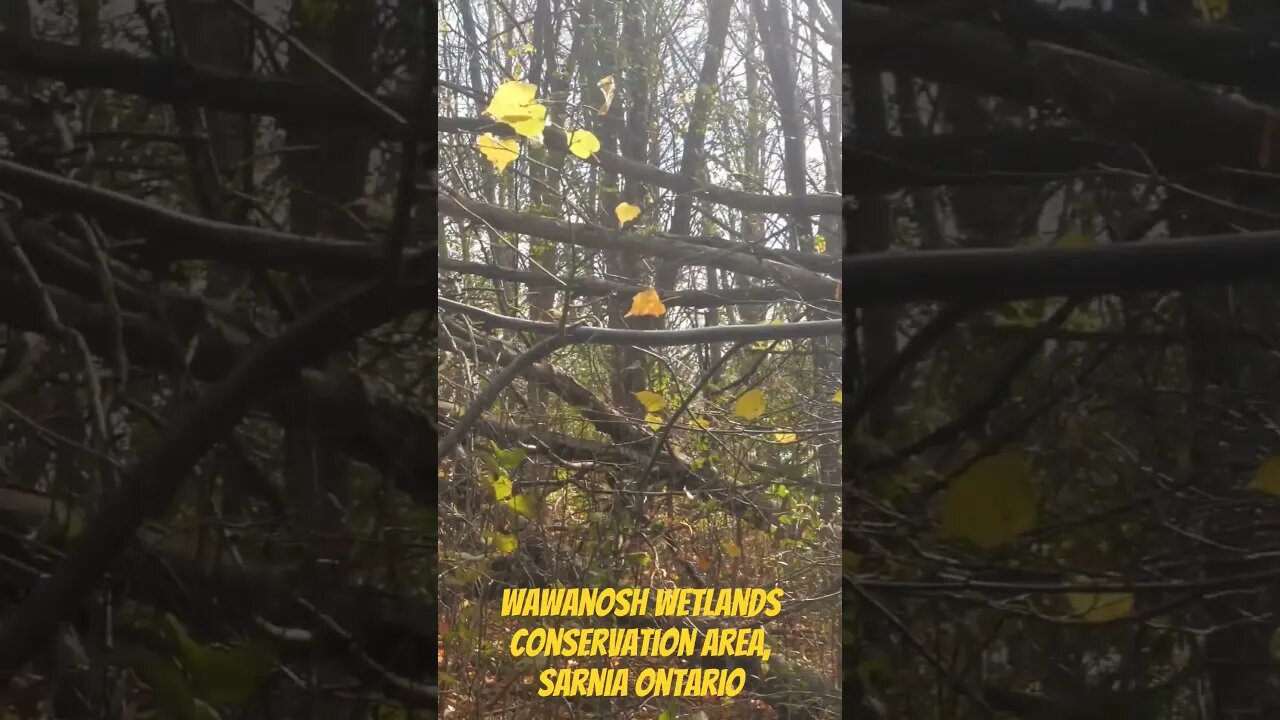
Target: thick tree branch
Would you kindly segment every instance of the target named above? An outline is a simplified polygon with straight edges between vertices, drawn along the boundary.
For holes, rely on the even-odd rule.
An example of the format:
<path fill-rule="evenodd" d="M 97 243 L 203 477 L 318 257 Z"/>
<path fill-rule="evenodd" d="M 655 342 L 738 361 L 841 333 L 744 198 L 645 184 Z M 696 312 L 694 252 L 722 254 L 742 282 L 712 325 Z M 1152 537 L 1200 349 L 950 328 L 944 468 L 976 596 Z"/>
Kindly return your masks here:
<path fill-rule="evenodd" d="M 1142 15 L 1074 8 L 1055 10 L 1041 3 L 1038 12 L 1023 13 L 1019 28 L 1031 39 L 1049 42 L 1089 52 L 1100 52 L 1099 37 L 1119 47 L 1127 55 L 1168 73 L 1197 82 L 1240 88 L 1244 95 L 1268 102 L 1280 101 L 1280 77 L 1266 69 L 1280 63 L 1280 46 L 1274 42 L 1274 35 L 1267 27 L 1237 27 L 1223 23 L 1188 22 Z M 873 0 L 865 4 L 883 6 L 902 11 L 915 12 L 936 4 L 934 0 Z M 1109 58 L 1125 61 L 1125 57 L 1102 51 Z M 853 13 L 857 18 L 860 7 L 854 6 Z"/>
<path fill-rule="evenodd" d="M 604 150 L 594 153 L 590 161 L 609 171 L 615 172 L 641 182 L 653 184 L 715 204 L 731 207 L 754 213 L 797 214 L 801 215 L 836 214 L 841 212 L 842 198 L 836 195 L 823 194 L 802 197 L 773 195 L 731 190 L 702 182 L 686 174 L 672 173 Z M 516 133 L 510 126 L 484 119 L 449 117 L 438 117 L 438 130 L 445 132 L 489 132 L 500 136 L 515 137 Z M 568 141 L 564 131 L 548 126 L 544 131 L 544 142 L 547 147 L 558 152 L 568 152 Z"/>
<path fill-rule="evenodd" d="M 1163 174 L 1197 172 L 1212 173 L 1217 177 L 1241 184 L 1245 179 L 1218 172 L 1222 159 L 1206 156 L 1200 145 L 1188 143 L 1142 148 L 1133 143 L 1106 138 L 1075 126 L 1029 130 L 1008 130 L 985 133 L 963 133 L 891 137 L 878 142 L 852 141 L 845 148 L 852 161 L 847 164 L 843 178 L 845 189 L 853 194 L 888 192 L 904 188 L 945 185 L 952 186 L 980 184 L 1038 184 L 1066 175 L 1117 170 L 1141 173 L 1159 172 Z"/>
<path fill-rule="evenodd" d="M 316 238 L 203 219 L 164 208 L 112 191 L 96 187 L 0 159 L 0 189 L 34 204 L 74 207 L 84 214 L 92 215 L 142 234 L 149 238 L 148 251 L 166 259 L 205 259 L 263 268 L 287 270 L 305 269 L 346 276 L 374 274 L 385 267 L 385 254 L 378 245 Z M 405 251 L 405 276 L 422 273 L 433 256 L 419 250 Z"/>
<path fill-rule="evenodd" d="M 260 405 L 284 424 L 289 420 L 285 410 L 291 403 L 304 402 L 312 411 L 314 421 L 352 456 L 388 474 L 399 488 L 422 503 L 434 502 L 435 463 L 429 451 L 410 439 L 433 433 L 431 414 L 416 410 L 402 398 L 392 398 L 372 383 L 328 383 L 322 374 L 305 370 L 298 378 L 281 384 L 260 398 Z M 215 383 L 226 377 L 249 349 L 247 337 L 214 318 L 208 304 L 196 298 L 177 295 L 164 295 L 166 325 L 138 312 L 123 311 L 121 317 L 129 359 L 139 366 L 167 372 L 176 367 L 188 367 L 195 380 Z M 105 357 L 110 350 L 109 310 L 101 304 L 91 303 L 57 286 L 46 286 L 62 320 L 80 331 L 98 355 Z M 36 298 L 0 275 L 0 321 L 35 332 L 44 326 Z M 181 348 L 197 348 L 187 366 Z"/>
<path fill-rule="evenodd" d="M 504 389 L 518 376 L 535 363 L 550 355 L 556 350 L 575 342 L 566 333 L 546 338 L 532 346 L 514 358 L 503 370 L 493 377 L 477 395 L 454 425 L 438 443 L 437 457 L 442 458 L 448 457 L 482 414 L 490 408 Z"/>
<path fill-rule="evenodd" d="M 595 428 L 618 444 L 641 444 L 654 437 L 637 419 L 627 417 L 569 375 L 549 363 L 537 362 L 527 367 L 525 374 L 529 380 L 544 385 L 566 402 L 579 410 Z M 478 334 L 471 328 L 444 318 L 440 340 L 442 349 L 476 357 L 482 361 L 502 365 L 512 365 L 517 360 L 517 353 L 500 340 L 491 336 Z"/>
<path fill-rule="evenodd" d="M 520 444 L 536 453 L 549 454 L 561 462 L 603 463 L 624 466 L 641 466 L 647 461 L 649 446 L 643 444 L 631 445 L 610 445 L 542 429 L 537 429 L 481 415 L 473 426 L 473 433 L 491 439 L 505 447 Z M 660 477 L 659 482 L 665 487 L 678 487 L 686 491 L 718 497 L 720 505 L 724 510 L 761 528 L 775 526 L 776 506 L 768 497 L 747 498 L 734 484 L 725 481 L 710 464 L 695 472 L 689 466 L 687 461 L 670 453 L 659 454 L 654 466 Z M 437 404 L 441 417 L 459 414 L 463 409 L 445 400 Z"/>
<path fill-rule="evenodd" d="M 580 297 L 597 297 L 615 295 L 631 295 L 644 289 L 642 285 L 590 277 L 559 278 L 539 272 L 518 270 L 489 263 L 479 263 L 440 258 L 438 268 L 442 270 L 491 279 L 517 282 L 532 287 L 550 287 L 571 292 Z M 783 288 L 765 287 L 725 288 L 712 291 L 696 289 L 676 289 L 671 296 L 663 295 L 662 300 L 666 307 L 710 308 L 749 303 L 764 303 L 797 300 L 808 302 L 837 302 L 832 297 L 814 292 L 800 293 Z"/>
<path fill-rule="evenodd" d="M 92 49 L 39 40 L 21 40 L 12 33 L 0 34 L 0 71 L 34 77 L 59 79 L 72 88 L 104 88 L 135 95 L 166 103 L 203 105 L 226 112 L 269 116 L 295 124 L 301 123 L 324 127 L 370 129 L 388 138 L 404 136 L 409 128 L 369 103 L 353 102 L 351 93 L 345 89 L 268 78 L 237 75 L 172 59 L 146 58 L 115 50 Z M 409 98 L 380 96 L 378 102 L 408 117 Z"/>
<path fill-rule="evenodd" d="M 134 535 L 144 520 L 167 508 L 190 469 L 212 444 L 229 433 L 258 395 L 271 384 L 299 370 L 305 363 L 317 361 L 369 330 L 404 312 L 430 304 L 426 284 L 404 286 L 395 295 L 380 287 L 364 287 L 328 305 L 295 324 L 278 337 L 262 342 L 243 359 L 232 373 L 178 419 L 164 435 L 157 448 L 145 456 L 123 480 L 119 488 L 107 496 L 101 508 L 53 576 L 38 585 L 0 629 L 0 672 L 11 677 L 47 642 L 60 624 L 70 619 L 130 537 Z"/>
<path fill-rule="evenodd" d="M 1197 88 L 1192 82 L 1083 52 L 1036 41 L 1023 58 L 1003 31 L 974 24 L 938 20 L 853 2 L 844 8 L 850 16 L 850 53 L 865 66 L 908 73 L 933 81 L 962 85 L 992 95 L 1032 104 L 1051 99 L 1064 103 L 1074 113 L 1150 148 L 1181 148 L 1201 159 L 1238 167 L 1274 167 L 1278 162 L 1258 153 L 1273 111 L 1269 108 Z"/>
<path fill-rule="evenodd" d="M 245 626 L 256 616 L 280 623 L 295 623 L 307 619 L 293 609 L 291 599 L 299 592 L 316 598 L 317 604 L 362 640 L 367 651 L 398 672 L 418 675 L 423 668 L 406 651 L 412 649 L 433 668 L 435 648 L 435 608 L 417 600 L 391 595 L 365 585 L 329 585 L 322 588 L 299 586 L 300 566 L 279 563 L 259 564 L 224 559 L 212 571 L 207 562 L 198 560 L 193 537 L 155 529 L 145 529 L 139 533 L 139 543 L 128 548 L 112 570 L 116 577 L 132 582 L 131 597 L 195 621 L 197 627 L 215 636 L 225 630 L 221 623 Z M 39 582 L 42 573 L 51 572 L 65 556 L 61 541 L 52 546 L 34 538 L 34 532 L 51 514 L 54 501 L 49 495 L 26 490 L 0 489 L 0 534 L 5 548 L 0 556 L 0 583 L 7 591 L 20 592 Z M 379 634 L 396 634 L 400 640 L 387 646 L 374 647 L 373 636 Z M 216 604 L 216 620 L 206 625 L 199 620 L 213 621 L 208 609 Z M 411 646 L 430 644 L 427 657 L 423 649 Z"/>
<path fill-rule="evenodd" d="M 1177 290 L 1221 284 L 1280 281 L 1280 230 L 1249 233 L 1156 240 L 1083 249 L 981 249 L 886 253 L 845 258 L 843 293 L 846 303 L 861 307 L 886 303 L 920 301 L 1002 301 L 1057 296 L 1079 296 Z"/>
<path fill-rule="evenodd" d="M 805 292 L 825 292 L 833 298 L 837 281 L 833 278 L 784 262 L 764 257 L 770 250 L 741 243 L 733 243 L 734 250 L 701 246 L 677 239 L 611 230 L 583 223 L 570 223 L 508 210 L 484 203 L 439 195 L 439 211 L 446 216 L 461 218 L 479 219 L 498 231 L 519 233 L 582 247 L 619 250 L 724 269 L 767 280 Z M 829 263 L 835 258 L 824 258 Z"/>
<path fill-rule="evenodd" d="M 587 326 L 582 325 L 562 328 L 559 324 L 533 321 L 505 316 L 444 298 L 437 297 L 440 308 L 458 312 L 480 320 L 490 327 L 522 330 L 542 334 L 563 334 L 570 344 L 601 345 L 632 345 L 640 347 L 691 345 L 700 343 L 797 339 L 840 335 L 843 331 L 843 320 L 815 321 L 784 324 L 726 325 L 676 330 L 636 330 Z"/>

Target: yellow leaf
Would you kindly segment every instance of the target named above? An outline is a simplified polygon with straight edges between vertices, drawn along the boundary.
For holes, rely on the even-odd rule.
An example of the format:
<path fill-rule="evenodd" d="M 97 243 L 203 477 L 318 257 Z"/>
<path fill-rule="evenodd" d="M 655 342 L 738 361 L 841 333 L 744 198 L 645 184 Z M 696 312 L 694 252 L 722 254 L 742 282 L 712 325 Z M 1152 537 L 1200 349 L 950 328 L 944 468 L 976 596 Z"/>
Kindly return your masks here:
<path fill-rule="evenodd" d="M 741 550 L 739 546 L 730 541 L 724 541 L 721 545 L 722 549 L 725 553 L 727 555 L 735 558 L 741 556 Z"/>
<path fill-rule="evenodd" d="M 1037 514 L 1038 499 L 1031 482 L 1030 458 L 1019 452 L 1009 452 L 986 457 L 975 463 L 951 482 L 943 502 L 940 529 L 941 537 L 967 540 L 985 549 L 991 549 L 1011 541 L 1034 526 Z"/>
<path fill-rule="evenodd" d="M 527 108 L 532 105 L 536 104 L 534 99 L 538 88 L 534 84 L 518 81 L 508 81 L 499 86 L 484 114 L 504 122 L 524 120 L 530 117 Z"/>
<path fill-rule="evenodd" d="M 508 505 L 513 511 L 522 516 L 529 518 L 534 517 L 534 504 L 527 495 L 519 494 L 511 498 Z"/>
<path fill-rule="evenodd" d="M 478 144 L 481 154 L 493 164 L 498 173 L 503 172 L 508 165 L 518 157 L 519 147 L 518 142 L 512 139 L 501 139 L 491 134 L 485 133 L 478 138 Z"/>
<path fill-rule="evenodd" d="M 1267 460 L 1262 463 L 1249 487 L 1273 495 L 1280 496 L 1280 455 Z"/>
<path fill-rule="evenodd" d="M 510 479 L 504 473 L 494 478 L 492 485 L 496 501 L 506 501 L 510 499 L 512 495 L 512 484 Z"/>
<path fill-rule="evenodd" d="M 530 83 L 518 81 L 509 81 L 500 86 L 484 113 L 504 123 L 511 125 L 520 136 L 539 139 L 545 126 L 547 112 L 546 107 L 534 100 L 538 87 Z"/>
<path fill-rule="evenodd" d="M 650 413 L 645 415 L 645 420 L 650 430 L 655 433 L 661 430 L 665 423 L 664 419 L 658 415 Z"/>
<path fill-rule="evenodd" d="M 832 402 L 838 404 L 842 404 L 842 389 L 839 389 L 832 398 Z"/>
<path fill-rule="evenodd" d="M 640 215 L 641 211 L 639 207 L 629 203 L 623 202 L 617 205 L 615 209 L 615 214 L 619 222 L 619 226 L 624 226 L 629 222 L 633 220 Z"/>
<path fill-rule="evenodd" d="M 613 76 L 609 75 L 600 80 L 598 84 L 604 96 L 603 104 L 599 110 L 599 115 L 605 115 L 607 114 L 613 100 L 615 92 L 615 85 Z"/>
<path fill-rule="evenodd" d="M 1132 613 L 1134 601 L 1133 595 L 1129 593 L 1067 593 L 1067 600 L 1076 618 L 1084 622 L 1097 623 L 1107 622 L 1127 617 Z"/>
<path fill-rule="evenodd" d="M 542 143 L 543 133 L 546 126 L 546 119 L 547 111 L 544 105 L 534 103 L 526 108 L 526 115 L 520 119 L 512 119 L 507 121 L 517 133 L 522 136 Z"/>
<path fill-rule="evenodd" d="M 703 417 L 695 417 L 690 420 L 690 426 L 699 429 L 705 430 L 711 428 L 712 422 L 709 418 Z"/>
<path fill-rule="evenodd" d="M 748 420 L 753 420 L 759 417 L 764 411 L 766 407 L 765 397 L 762 391 L 758 389 L 754 389 L 748 391 L 739 397 L 735 403 L 734 408 L 734 413 L 741 418 Z"/>
<path fill-rule="evenodd" d="M 584 129 L 580 129 L 569 132 L 568 146 L 571 153 L 583 159 L 587 159 L 594 153 L 600 150 L 601 144 L 598 138 L 590 131 Z"/>
<path fill-rule="evenodd" d="M 639 292 L 635 295 L 630 309 L 624 317 L 660 317 L 665 315 L 666 309 L 654 288 L 650 288 Z"/>
<path fill-rule="evenodd" d="M 514 535 L 496 532 L 489 532 L 487 536 L 488 542 L 501 554 L 512 554 L 518 547 L 518 541 Z"/>
<path fill-rule="evenodd" d="M 779 444 L 792 444 L 797 442 L 797 436 L 795 433 L 781 432 L 774 433 L 774 441 Z"/>
<path fill-rule="evenodd" d="M 667 403 L 666 399 L 663 395 L 647 390 L 643 390 L 632 393 L 645 409 L 648 413 L 655 413 L 665 408 Z"/>

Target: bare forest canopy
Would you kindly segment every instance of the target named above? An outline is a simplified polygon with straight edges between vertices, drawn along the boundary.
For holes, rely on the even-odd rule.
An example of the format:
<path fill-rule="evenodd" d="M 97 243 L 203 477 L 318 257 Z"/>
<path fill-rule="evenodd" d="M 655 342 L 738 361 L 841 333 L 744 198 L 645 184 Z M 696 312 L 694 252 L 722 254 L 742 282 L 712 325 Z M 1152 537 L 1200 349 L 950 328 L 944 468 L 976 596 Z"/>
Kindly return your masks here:
<path fill-rule="evenodd" d="M 443 647 L 442 704 L 461 715 L 510 718 L 585 717 L 835 717 L 839 711 L 835 545 L 839 510 L 841 378 L 841 117 L 838 6 L 773 0 L 714 0 L 698 3 L 533 0 L 508 4 L 456 0 L 440 6 L 438 133 L 440 149 L 440 497 Z M 751 669 L 750 690 L 737 698 L 538 698 L 536 676 L 547 665 L 510 657 L 503 639 L 516 627 L 488 610 L 507 587 L 554 586 L 576 587 L 782 587 L 787 619 L 767 624 L 774 659 Z"/>
<path fill-rule="evenodd" d="M 1280 266 L 1277 201 L 1280 16 L 1274 3 L 1245 0 L 1115 0 L 1074 2 L 903 0 L 844 3 L 840 9 L 852 120 L 845 133 L 844 191 L 853 196 L 841 279 L 850 349 L 844 379 L 851 393 L 844 415 L 844 684 L 857 718 L 1070 718 L 1261 719 L 1280 715 L 1276 682 L 1275 535 L 1279 490 Z"/>
<path fill-rule="evenodd" d="M 435 462 L 425 440 L 434 433 L 435 279 L 426 274 L 436 255 L 428 128 L 430 24 L 423 5 L 378 0 L 59 2 L 12 0 L 0 4 L 0 478 L 0 696 L 5 717 L 326 718 L 423 717 L 436 711 Z"/>

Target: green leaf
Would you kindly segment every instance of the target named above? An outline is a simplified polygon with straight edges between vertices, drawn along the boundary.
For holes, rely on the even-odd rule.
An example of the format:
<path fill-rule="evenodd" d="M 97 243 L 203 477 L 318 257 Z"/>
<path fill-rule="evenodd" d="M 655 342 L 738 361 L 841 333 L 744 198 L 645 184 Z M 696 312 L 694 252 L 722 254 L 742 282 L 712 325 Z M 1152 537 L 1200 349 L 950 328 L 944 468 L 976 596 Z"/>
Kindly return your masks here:
<path fill-rule="evenodd" d="M 217 705 L 241 706 L 252 700 L 259 692 L 275 668 L 276 650 L 274 643 L 264 639 L 254 639 L 244 644 L 226 649 L 201 646 L 200 651 L 187 665 L 196 694 L 201 698 Z"/>
<path fill-rule="evenodd" d="M 525 451 L 520 448 L 516 448 L 508 450 L 502 450 L 495 447 L 494 452 L 494 456 L 496 461 L 501 468 L 511 471 L 517 469 L 526 457 Z"/>
<path fill-rule="evenodd" d="M 175 640 L 181 662 L 191 679 L 191 687 L 196 696 L 215 705 L 241 706 L 254 698 L 275 668 L 277 649 L 274 643 L 260 637 L 239 645 L 226 648 L 206 646 L 192 640 L 181 623 L 169 614 L 166 618 L 171 637 Z"/>

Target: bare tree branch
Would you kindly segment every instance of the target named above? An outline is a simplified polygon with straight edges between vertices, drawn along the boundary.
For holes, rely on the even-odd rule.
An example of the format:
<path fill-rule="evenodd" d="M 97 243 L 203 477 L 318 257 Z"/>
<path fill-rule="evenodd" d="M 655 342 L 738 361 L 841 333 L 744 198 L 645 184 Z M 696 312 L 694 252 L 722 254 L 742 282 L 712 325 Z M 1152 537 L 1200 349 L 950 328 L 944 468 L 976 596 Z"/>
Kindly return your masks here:
<path fill-rule="evenodd" d="M 106 498 L 79 540 L 51 578 L 40 583 L 0 628 L 0 671 L 11 678 L 73 614 L 97 584 L 110 563 L 145 519 L 167 508 L 194 463 L 213 443 L 228 434 L 263 388 L 313 362 L 399 314 L 429 304 L 426 284 L 407 285 L 394 294 L 379 286 L 358 289 L 306 317 L 275 338 L 263 342 L 238 364 L 237 368 L 169 428 L 155 450 L 147 454 Z"/>

